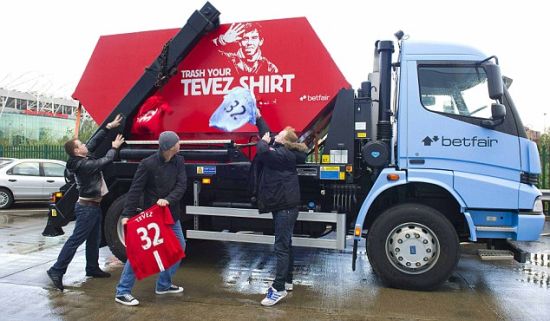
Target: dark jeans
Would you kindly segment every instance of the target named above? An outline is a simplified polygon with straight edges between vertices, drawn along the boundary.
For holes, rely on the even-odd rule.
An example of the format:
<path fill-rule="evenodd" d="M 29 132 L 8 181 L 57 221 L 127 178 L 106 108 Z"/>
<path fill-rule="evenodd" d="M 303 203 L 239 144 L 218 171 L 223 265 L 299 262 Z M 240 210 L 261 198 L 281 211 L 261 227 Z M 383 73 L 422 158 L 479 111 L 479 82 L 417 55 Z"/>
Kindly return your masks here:
<path fill-rule="evenodd" d="M 298 216 L 298 208 L 291 208 L 293 209 L 282 210 L 273 212 L 273 220 L 275 232 L 275 237 L 274 250 L 276 257 L 276 275 L 272 286 L 278 291 L 281 291 L 285 289 L 285 283 L 292 283 L 293 276 L 292 274 L 294 262 L 294 257 L 292 247 L 292 237 L 294 226 Z"/>
<path fill-rule="evenodd" d="M 76 224 L 72 234 L 64 245 L 55 264 L 49 269 L 54 273 L 62 275 L 66 273 L 67 267 L 72 260 L 79 246 L 86 241 L 86 273 L 91 273 L 99 269 L 98 259 L 99 255 L 99 248 L 101 237 L 101 229 L 102 213 L 100 207 L 92 206 L 86 206 L 76 203 L 75 208 Z"/>

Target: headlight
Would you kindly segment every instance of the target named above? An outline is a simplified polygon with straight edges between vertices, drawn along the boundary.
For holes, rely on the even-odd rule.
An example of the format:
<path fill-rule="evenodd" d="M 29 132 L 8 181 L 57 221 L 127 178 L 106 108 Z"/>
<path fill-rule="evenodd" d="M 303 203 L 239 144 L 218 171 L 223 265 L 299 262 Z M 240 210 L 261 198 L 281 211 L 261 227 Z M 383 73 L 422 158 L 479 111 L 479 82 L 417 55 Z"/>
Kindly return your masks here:
<path fill-rule="evenodd" d="M 543 204 L 541 199 L 540 197 L 536 199 L 533 208 L 533 212 L 542 213 L 543 211 Z"/>

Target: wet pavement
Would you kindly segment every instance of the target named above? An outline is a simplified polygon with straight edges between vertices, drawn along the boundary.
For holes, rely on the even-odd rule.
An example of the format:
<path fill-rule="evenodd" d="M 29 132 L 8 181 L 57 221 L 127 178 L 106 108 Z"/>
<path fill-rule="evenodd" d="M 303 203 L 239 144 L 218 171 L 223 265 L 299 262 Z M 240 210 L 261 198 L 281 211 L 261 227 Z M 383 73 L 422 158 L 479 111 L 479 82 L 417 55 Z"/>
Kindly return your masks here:
<path fill-rule="evenodd" d="M 127 307 L 114 303 L 114 289 L 123 266 L 105 246 L 100 252 L 100 265 L 114 275 L 108 279 L 86 279 L 84 271 L 84 247 L 80 248 L 64 279 L 66 290 L 62 293 L 53 288 L 45 272 L 54 262 L 74 223 L 64 228 L 66 234 L 60 237 L 48 238 L 40 236 L 46 221 L 46 213 L 29 207 L 0 212 L 0 320 L 168 320 L 172 319 L 195 320 L 526 320 L 550 320 L 550 225 L 547 221 L 546 234 L 537 242 L 526 245 L 534 253 L 525 265 L 512 261 L 481 261 L 476 254 L 481 245 L 463 244 L 461 259 L 452 277 L 438 290 L 431 292 L 406 291 L 384 287 L 373 272 L 362 247 L 357 270 L 351 271 L 351 247 L 344 251 L 296 248 L 295 289 L 284 301 L 273 307 L 262 307 L 259 303 L 272 280 L 275 261 L 271 254 L 272 246 L 262 245 L 192 240 L 188 248 L 188 256 L 175 276 L 174 283 L 186 287 L 183 294 L 160 296 L 154 294 L 154 276 L 136 283 L 133 293 L 142 303 L 137 307 Z"/>

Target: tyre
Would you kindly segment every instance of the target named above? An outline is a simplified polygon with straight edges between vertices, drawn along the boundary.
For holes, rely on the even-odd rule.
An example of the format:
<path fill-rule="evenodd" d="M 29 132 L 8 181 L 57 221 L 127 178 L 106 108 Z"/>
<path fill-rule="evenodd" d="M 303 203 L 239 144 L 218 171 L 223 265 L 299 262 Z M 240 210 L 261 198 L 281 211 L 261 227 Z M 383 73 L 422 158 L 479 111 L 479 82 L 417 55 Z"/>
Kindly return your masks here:
<path fill-rule="evenodd" d="M 5 209 L 10 208 L 14 201 L 14 198 L 10 190 L 4 188 L 0 188 L 0 209 Z"/>
<path fill-rule="evenodd" d="M 111 251 L 117 258 L 123 262 L 125 262 L 127 258 L 126 255 L 126 248 L 124 242 L 124 238 L 123 227 L 121 223 L 121 215 L 124 208 L 126 198 L 125 194 L 116 199 L 111 205 L 108 210 L 106 216 L 104 226 L 104 230 L 105 238 L 109 247 Z"/>
<path fill-rule="evenodd" d="M 387 285 L 397 288 L 416 290 L 431 290 L 438 287 L 450 277 L 458 262 L 460 253 L 459 248 L 459 239 L 453 226 L 447 218 L 437 210 L 422 204 L 408 203 L 395 206 L 382 213 L 374 222 L 370 228 L 367 237 L 367 254 L 370 262 L 375 272 Z"/>

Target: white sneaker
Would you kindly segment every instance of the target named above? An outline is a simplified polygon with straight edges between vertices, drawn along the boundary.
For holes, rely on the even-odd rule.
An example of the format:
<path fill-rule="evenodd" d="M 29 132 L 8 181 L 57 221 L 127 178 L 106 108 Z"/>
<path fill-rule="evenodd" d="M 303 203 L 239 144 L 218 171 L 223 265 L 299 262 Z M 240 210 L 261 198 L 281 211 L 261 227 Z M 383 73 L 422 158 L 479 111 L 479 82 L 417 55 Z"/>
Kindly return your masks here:
<path fill-rule="evenodd" d="M 293 283 L 285 283 L 285 290 L 288 291 L 293 291 Z"/>
<path fill-rule="evenodd" d="M 287 295 L 287 291 L 285 290 L 281 291 L 277 291 L 272 287 L 270 287 L 267 293 L 265 298 L 261 301 L 261 305 L 266 306 L 272 306 L 279 302 L 282 299 Z"/>
<path fill-rule="evenodd" d="M 155 293 L 160 295 L 165 294 L 176 293 L 180 293 L 184 291 L 183 287 L 172 285 L 167 289 L 165 290 L 155 290 Z"/>
<path fill-rule="evenodd" d="M 116 296 L 115 298 L 115 302 L 125 305 L 130 306 L 134 306 L 139 305 L 139 301 L 134 297 L 130 294 L 123 294 L 125 295 Z"/>

